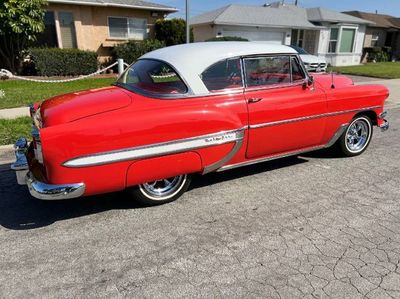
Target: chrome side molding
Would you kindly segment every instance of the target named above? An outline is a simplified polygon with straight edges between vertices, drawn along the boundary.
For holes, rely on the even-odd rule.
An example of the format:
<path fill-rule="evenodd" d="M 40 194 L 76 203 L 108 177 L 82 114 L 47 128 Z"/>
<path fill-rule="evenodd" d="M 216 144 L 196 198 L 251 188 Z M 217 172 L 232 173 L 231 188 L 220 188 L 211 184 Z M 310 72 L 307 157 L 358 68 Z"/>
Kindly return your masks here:
<path fill-rule="evenodd" d="M 216 171 L 219 172 L 236 168 L 255 164 L 259 163 L 273 160 L 292 156 L 321 149 L 330 147 L 337 141 L 347 128 L 349 124 L 347 123 L 341 125 L 330 140 L 324 145 L 314 146 L 281 154 L 264 157 L 243 162 L 235 164 L 227 165 L 223 166 Z"/>
<path fill-rule="evenodd" d="M 84 156 L 74 158 L 63 163 L 64 166 L 69 167 L 84 167 L 107 164 L 124 161 L 155 157 L 165 155 L 183 152 L 201 148 L 203 148 L 235 142 L 236 143 L 243 139 L 245 127 L 239 129 L 228 131 L 224 131 L 211 134 L 166 142 L 158 143 L 112 151 L 105 152 Z M 216 167 L 214 165 L 211 169 Z"/>

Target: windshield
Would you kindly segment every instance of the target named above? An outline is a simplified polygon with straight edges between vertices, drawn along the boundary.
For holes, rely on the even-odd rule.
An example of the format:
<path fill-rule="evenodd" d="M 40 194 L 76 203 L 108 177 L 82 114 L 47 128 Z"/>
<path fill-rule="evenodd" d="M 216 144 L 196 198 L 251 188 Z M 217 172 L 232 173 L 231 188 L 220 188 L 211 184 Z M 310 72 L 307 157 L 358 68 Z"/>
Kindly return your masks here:
<path fill-rule="evenodd" d="M 300 54 L 308 54 L 306 55 L 310 54 L 302 48 L 301 47 L 293 46 L 289 46 L 298 52 Z"/>
<path fill-rule="evenodd" d="M 134 91 L 142 91 L 158 95 L 164 95 L 185 94 L 188 90 L 186 86 L 174 69 L 166 63 L 161 61 L 149 59 L 141 59 L 136 62 L 125 71 L 117 81 L 117 85 Z"/>

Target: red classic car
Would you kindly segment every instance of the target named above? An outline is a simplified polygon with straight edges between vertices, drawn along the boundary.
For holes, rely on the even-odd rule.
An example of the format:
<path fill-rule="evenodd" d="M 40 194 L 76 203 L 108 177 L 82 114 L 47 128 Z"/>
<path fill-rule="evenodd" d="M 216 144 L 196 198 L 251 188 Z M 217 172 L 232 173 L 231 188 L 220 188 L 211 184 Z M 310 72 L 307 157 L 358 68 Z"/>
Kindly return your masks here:
<path fill-rule="evenodd" d="M 221 42 L 216 43 L 197 43 L 164 48 L 146 54 L 130 66 L 111 87 L 61 95 L 33 105 L 31 111 L 33 122 L 33 140 L 19 139 L 15 145 L 17 161 L 12 166 L 20 183 L 27 183 L 31 194 L 37 198 L 47 200 L 72 198 L 129 189 L 138 200 L 147 204 L 158 204 L 175 200 L 187 190 L 192 174 L 226 170 L 251 164 L 333 146 L 345 156 L 360 155 L 370 143 L 374 125 L 385 131 L 388 127 L 383 107 L 389 91 L 382 85 L 355 86 L 349 77 L 321 73 L 310 77 L 296 51 L 286 46 L 246 42 Z"/>

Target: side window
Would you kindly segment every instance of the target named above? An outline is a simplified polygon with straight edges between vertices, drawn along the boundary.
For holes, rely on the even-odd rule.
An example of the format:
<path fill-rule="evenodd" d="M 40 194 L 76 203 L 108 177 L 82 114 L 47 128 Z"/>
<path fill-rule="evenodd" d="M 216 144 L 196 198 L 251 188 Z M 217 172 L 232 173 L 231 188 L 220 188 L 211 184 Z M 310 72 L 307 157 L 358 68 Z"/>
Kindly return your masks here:
<path fill-rule="evenodd" d="M 281 84 L 290 82 L 290 56 L 274 56 L 272 57 L 264 57 L 248 58 L 244 60 L 245 67 L 246 73 L 246 87 L 260 86 Z"/>
<path fill-rule="evenodd" d="M 300 65 L 300 64 L 297 58 L 293 57 L 291 58 L 292 72 L 292 81 L 298 81 L 306 79 L 304 78 L 306 77 L 304 72 Z"/>
<path fill-rule="evenodd" d="M 223 90 L 227 89 L 240 88 L 244 86 L 242 81 L 240 60 L 238 57 L 233 59 L 229 59 L 218 62 L 212 65 L 203 72 L 200 76 L 203 82 L 207 88 L 210 92 L 214 92 Z"/>

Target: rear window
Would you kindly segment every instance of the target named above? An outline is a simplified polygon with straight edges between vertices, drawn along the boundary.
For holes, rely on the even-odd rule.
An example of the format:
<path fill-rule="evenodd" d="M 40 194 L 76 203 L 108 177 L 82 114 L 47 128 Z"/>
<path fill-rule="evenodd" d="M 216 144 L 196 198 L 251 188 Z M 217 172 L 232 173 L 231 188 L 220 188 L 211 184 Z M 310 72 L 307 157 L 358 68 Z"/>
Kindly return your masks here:
<path fill-rule="evenodd" d="M 154 94 L 164 95 L 185 94 L 188 90 L 186 85 L 172 67 L 166 63 L 157 60 L 143 59 L 144 60 L 139 60 L 135 63 L 118 79 L 117 84 L 124 86 L 142 90 Z"/>

